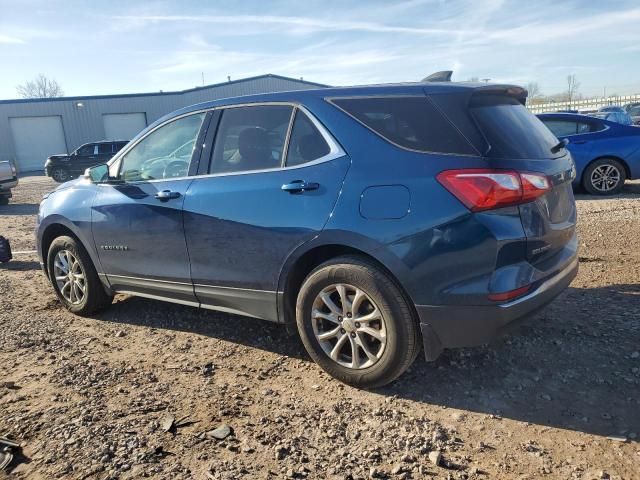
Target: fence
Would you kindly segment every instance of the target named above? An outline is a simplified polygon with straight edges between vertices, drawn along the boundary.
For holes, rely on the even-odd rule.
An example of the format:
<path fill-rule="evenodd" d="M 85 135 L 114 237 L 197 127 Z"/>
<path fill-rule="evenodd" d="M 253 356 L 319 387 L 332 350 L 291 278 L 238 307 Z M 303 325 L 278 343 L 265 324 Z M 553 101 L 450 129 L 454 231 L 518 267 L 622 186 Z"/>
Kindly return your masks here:
<path fill-rule="evenodd" d="M 576 110 L 580 111 L 597 110 L 598 108 L 610 105 L 622 105 L 634 102 L 640 102 L 640 94 L 634 95 L 618 96 L 595 98 L 576 100 L 570 102 L 566 101 L 540 104 L 532 104 L 528 103 L 527 106 L 533 113 L 539 113 L 562 110 Z"/>

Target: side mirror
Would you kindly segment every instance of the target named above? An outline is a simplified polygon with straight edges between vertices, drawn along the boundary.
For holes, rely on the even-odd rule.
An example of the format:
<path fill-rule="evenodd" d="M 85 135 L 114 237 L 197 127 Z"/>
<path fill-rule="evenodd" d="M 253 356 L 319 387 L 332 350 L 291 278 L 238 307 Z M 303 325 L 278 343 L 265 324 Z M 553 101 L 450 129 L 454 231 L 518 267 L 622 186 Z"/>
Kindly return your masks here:
<path fill-rule="evenodd" d="M 86 169 L 84 176 L 88 179 L 93 183 L 103 183 L 109 181 L 109 168 L 107 164 L 100 164 Z"/>

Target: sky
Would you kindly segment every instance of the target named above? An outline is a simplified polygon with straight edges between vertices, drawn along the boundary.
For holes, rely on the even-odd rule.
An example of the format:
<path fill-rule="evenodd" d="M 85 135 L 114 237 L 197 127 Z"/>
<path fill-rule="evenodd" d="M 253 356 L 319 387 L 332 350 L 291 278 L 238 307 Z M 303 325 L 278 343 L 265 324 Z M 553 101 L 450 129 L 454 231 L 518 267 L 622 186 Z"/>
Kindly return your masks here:
<path fill-rule="evenodd" d="M 536 81 L 544 95 L 566 91 L 566 76 L 574 73 L 580 83 L 579 92 L 585 95 L 640 93 L 640 0 L 406 0 L 336 1 L 332 0 L 162 1 L 0 0 L 0 99 L 17 98 L 16 86 L 42 73 L 58 82 L 67 96 L 183 90 L 206 84 L 270 73 L 334 85 L 345 85 L 416 81 L 438 70 L 454 70 L 454 80 L 477 78 L 523 85 Z"/>

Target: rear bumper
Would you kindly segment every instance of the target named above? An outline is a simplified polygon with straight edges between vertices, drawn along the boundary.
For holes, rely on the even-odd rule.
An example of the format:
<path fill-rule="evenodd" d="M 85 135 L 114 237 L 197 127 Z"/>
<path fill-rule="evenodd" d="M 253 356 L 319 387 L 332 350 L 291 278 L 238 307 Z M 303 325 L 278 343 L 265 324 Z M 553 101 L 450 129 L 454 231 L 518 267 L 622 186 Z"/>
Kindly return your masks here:
<path fill-rule="evenodd" d="M 426 305 L 416 305 L 423 337 L 426 358 L 430 361 L 435 360 L 445 348 L 469 347 L 487 343 L 500 333 L 500 331 L 513 321 L 525 318 L 548 304 L 568 286 L 578 273 L 578 259 L 576 255 L 570 263 L 557 273 L 543 282 L 533 291 L 525 296 L 507 303 L 486 306 Z"/>

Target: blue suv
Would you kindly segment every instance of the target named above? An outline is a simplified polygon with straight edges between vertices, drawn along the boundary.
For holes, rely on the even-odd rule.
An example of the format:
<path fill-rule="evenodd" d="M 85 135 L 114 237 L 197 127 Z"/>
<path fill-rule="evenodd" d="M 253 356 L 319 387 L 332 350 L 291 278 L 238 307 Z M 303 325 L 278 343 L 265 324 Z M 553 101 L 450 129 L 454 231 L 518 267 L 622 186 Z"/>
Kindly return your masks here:
<path fill-rule="evenodd" d="M 362 387 L 377 387 L 392 381 L 410 366 L 423 346 L 427 360 L 435 360 L 444 348 L 485 344 L 507 324 L 544 306 L 567 287 L 577 272 L 576 210 L 571 185 L 576 172 L 570 155 L 554 135 L 523 106 L 527 91 L 513 86 L 443 82 L 308 90 L 226 99 L 185 108 L 158 120 L 135 138 L 107 164 L 93 167 L 81 178 L 61 185 L 41 202 L 36 236 L 43 268 L 64 307 L 79 315 L 88 315 L 109 305 L 116 292 L 239 314 L 296 326 L 309 355 L 324 369 L 343 382 Z"/>

